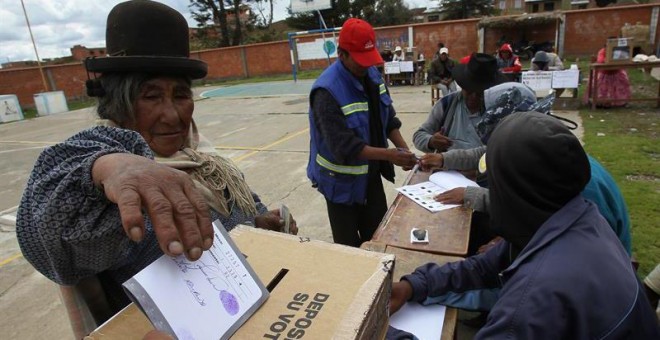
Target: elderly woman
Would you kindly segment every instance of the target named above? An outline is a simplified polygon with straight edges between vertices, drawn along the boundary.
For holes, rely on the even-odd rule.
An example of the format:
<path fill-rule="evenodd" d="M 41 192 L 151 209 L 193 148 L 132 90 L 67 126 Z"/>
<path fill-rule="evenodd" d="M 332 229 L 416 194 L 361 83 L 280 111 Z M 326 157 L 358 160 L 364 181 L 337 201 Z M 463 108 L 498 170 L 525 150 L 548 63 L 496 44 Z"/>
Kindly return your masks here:
<path fill-rule="evenodd" d="M 92 276 L 98 278 L 114 313 L 129 302 L 119 285 L 163 254 L 184 255 L 194 261 L 212 245 L 212 220 L 219 219 L 225 229 L 230 230 L 240 223 L 273 230 L 281 230 L 283 226 L 278 210 L 269 212 L 256 194 L 250 190 L 241 173 L 231 161 L 216 154 L 211 146 L 199 133 L 192 118 L 194 106 L 190 80 L 205 77 L 207 70 L 206 63 L 189 58 L 188 26 L 183 16 L 171 8 L 156 2 L 136 0 L 118 4 L 108 15 L 106 40 L 109 57 L 86 60 L 87 71 L 102 74 L 100 78 L 88 81 L 88 94 L 98 97 L 99 124 L 43 151 L 36 162 L 19 207 L 17 219 L 17 237 L 24 256 L 42 274 L 61 285 L 73 285 Z M 292 233 L 298 232 L 294 222 Z"/>

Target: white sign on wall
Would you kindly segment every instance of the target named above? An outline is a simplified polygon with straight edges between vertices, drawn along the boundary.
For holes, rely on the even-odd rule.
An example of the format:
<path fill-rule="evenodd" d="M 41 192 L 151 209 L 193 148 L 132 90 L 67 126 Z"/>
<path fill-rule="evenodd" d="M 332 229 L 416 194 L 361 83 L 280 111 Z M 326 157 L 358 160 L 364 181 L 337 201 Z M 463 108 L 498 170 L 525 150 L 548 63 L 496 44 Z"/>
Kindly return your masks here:
<path fill-rule="evenodd" d="M 336 48 L 327 48 L 330 46 L 337 46 L 337 38 L 329 37 L 324 39 L 320 38 L 310 42 L 298 43 L 296 44 L 296 48 L 298 56 L 298 60 L 305 60 L 324 59 L 328 57 L 326 50 L 330 52 L 329 57 L 337 57 Z"/>
<path fill-rule="evenodd" d="M 0 95 L 0 122 L 8 122 L 12 121 L 21 120 L 24 118 L 22 111 L 17 98 L 15 95 Z"/>

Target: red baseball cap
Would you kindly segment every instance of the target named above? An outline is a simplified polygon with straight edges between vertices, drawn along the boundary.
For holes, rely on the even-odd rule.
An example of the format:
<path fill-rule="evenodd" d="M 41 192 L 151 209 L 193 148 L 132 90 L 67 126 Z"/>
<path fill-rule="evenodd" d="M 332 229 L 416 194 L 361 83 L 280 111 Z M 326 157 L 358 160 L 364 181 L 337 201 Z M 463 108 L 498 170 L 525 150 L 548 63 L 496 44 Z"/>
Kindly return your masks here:
<path fill-rule="evenodd" d="M 349 18 L 343 25 L 339 35 L 339 47 L 347 51 L 355 62 L 364 68 L 385 63 L 376 48 L 375 32 L 372 26 L 365 21 L 355 18 Z"/>

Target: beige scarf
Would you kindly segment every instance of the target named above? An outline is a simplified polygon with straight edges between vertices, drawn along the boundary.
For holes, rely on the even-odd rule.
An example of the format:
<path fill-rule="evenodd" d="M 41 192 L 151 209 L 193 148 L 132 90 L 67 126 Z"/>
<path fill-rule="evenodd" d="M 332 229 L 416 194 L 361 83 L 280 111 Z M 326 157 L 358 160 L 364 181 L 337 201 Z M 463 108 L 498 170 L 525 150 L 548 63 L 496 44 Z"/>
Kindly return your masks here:
<path fill-rule="evenodd" d="M 229 217 L 234 204 L 248 216 L 256 216 L 257 212 L 252 193 L 241 172 L 231 160 L 220 156 L 210 143 L 198 131 L 196 125 L 192 120 L 189 134 L 181 149 L 167 158 L 154 153 L 156 162 L 184 171 L 190 175 L 196 187 L 203 195 L 211 207 L 223 216 Z M 98 119 L 96 125 L 120 128 L 117 124 L 110 120 Z M 226 190 L 228 194 L 226 198 L 225 194 Z"/>

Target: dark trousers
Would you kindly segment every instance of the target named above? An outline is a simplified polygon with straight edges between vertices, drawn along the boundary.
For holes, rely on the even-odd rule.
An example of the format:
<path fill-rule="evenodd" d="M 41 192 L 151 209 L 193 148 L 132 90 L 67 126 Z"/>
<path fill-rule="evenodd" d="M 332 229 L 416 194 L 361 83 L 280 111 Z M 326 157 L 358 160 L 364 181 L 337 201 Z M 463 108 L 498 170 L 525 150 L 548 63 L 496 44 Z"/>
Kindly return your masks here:
<path fill-rule="evenodd" d="M 383 186 L 380 175 L 374 176 L 370 175 L 367 190 L 367 205 L 355 204 L 349 205 L 330 202 L 326 199 L 328 214 L 331 226 L 333 238 L 335 243 L 358 247 L 363 243 L 371 239 L 387 210 L 387 204 Z"/>

